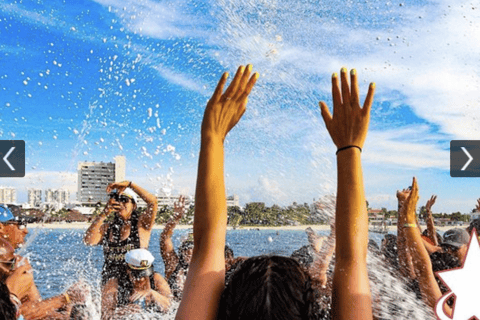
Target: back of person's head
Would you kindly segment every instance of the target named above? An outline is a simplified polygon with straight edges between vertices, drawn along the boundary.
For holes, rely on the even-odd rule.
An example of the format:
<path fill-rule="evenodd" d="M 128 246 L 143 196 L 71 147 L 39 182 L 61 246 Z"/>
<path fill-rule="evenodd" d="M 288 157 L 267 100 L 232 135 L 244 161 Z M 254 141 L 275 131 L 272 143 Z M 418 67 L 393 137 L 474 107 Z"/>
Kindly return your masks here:
<path fill-rule="evenodd" d="M 313 263 L 314 259 L 314 257 L 312 253 L 312 247 L 309 245 L 305 245 L 300 248 L 296 250 L 292 253 L 290 257 L 294 259 L 298 262 L 300 263 L 300 265 L 306 268 L 310 267 Z"/>
<path fill-rule="evenodd" d="M 473 220 L 467 228 L 468 229 L 466 229 L 469 234 L 471 234 L 472 230 L 475 228 L 477 232 L 477 234 L 480 234 L 480 218 L 476 218 L 478 219 Z"/>
<path fill-rule="evenodd" d="M 398 254 L 397 245 L 397 236 L 392 234 L 386 234 L 383 239 L 382 244 L 381 251 L 385 257 L 385 259 L 389 265 L 390 266 L 395 269 L 399 268 Z"/>
<path fill-rule="evenodd" d="M 2 282 L 0 282 L 0 319 L 11 320 L 15 320 L 16 318 L 16 308 L 15 306 L 10 299 L 10 293 L 7 286 Z"/>
<path fill-rule="evenodd" d="M 313 319 L 315 311 L 315 298 L 309 275 L 303 270 L 298 262 L 292 258 L 277 256 L 259 256 L 246 259 L 226 282 L 226 286 L 221 298 L 218 319 L 238 320 L 243 319 Z"/>

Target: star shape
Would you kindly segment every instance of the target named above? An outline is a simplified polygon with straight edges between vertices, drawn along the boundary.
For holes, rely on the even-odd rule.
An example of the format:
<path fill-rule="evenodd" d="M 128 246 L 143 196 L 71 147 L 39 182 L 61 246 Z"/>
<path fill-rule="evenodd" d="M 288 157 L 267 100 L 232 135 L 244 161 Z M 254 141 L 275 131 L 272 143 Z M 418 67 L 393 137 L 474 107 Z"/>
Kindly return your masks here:
<path fill-rule="evenodd" d="M 480 246 L 475 228 L 471 235 L 465 260 L 462 267 L 436 273 L 448 287 L 451 291 L 445 295 L 438 301 L 442 303 L 453 293 L 456 297 L 453 309 L 452 320 L 468 320 L 473 318 L 480 319 L 480 305 L 477 292 L 480 287 L 480 278 L 478 275 L 480 268 Z M 451 319 L 440 317 L 439 311 L 443 309 L 442 305 L 439 306 L 437 301 L 436 311 L 438 319 Z"/>

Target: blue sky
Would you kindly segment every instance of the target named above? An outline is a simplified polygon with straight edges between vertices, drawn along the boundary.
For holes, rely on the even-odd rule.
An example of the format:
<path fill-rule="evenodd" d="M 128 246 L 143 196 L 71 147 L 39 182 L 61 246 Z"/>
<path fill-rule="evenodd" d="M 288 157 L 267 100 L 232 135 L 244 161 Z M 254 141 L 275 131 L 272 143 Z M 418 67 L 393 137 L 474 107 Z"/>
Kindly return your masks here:
<path fill-rule="evenodd" d="M 26 178 L 4 179 L 0 184 L 18 187 L 19 201 L 25 201 L 26 187 L 65 187 L 76 192 L 76 168 L 79 161 L 112 161 L 117 154 L 127 157 L 127 177 L 154 191 L 171 189 L 173 193 L 194 194 L 198 156 L 200 123 L 205 105 L 223 71 L 234 72 L 239 64 L 252 63 L 261 76 L 250 98 L 245 116 L 229 136 L 226 146 L 226 181 L 229 194 L 239 194 L 241 202 L 258 201 L 287 205 L 293 202 L 309 202 L 335 190 L 335 149 L 324 127 L 318 108 L 318 100 L 330 101 L 330 75 L 344 66 L 358 69 L 363 94 L 371 80 L 377 83 L 377 93 L 372 112 L 371 128 L 363 153 L 366 194 L 372 207 L 396 208 L 395 192 L 411 183 L 412 176 L 418 176 L 422 205 L 432 193 L 438 195 L 435 212 L 470 212 L 479 196 L 479 179 L 449 177 L 449 141 L 455 139 L 479 139 L 477 110 L 480 99 L 479 80 L 480 28 L 474 22 L 479 20 L 480 10 L 467 1 L 331 1 L 320 3 L 293 0 L 193 1 L 113 0 L 39 1 L 5 1 L 0 4 L 0 88 L 0 139 L 22 139 L 26 141 L 27 155 Z"/>

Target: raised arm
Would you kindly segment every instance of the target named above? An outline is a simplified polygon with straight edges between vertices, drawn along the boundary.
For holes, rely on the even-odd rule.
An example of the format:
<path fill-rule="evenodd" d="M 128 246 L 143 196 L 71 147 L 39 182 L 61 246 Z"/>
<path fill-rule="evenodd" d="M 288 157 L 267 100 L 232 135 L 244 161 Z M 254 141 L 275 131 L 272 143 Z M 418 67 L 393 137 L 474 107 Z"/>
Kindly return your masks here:
<path fill-rule="evenodd" d="M 398 256 L 400 267 L 400 273 L 405 277 L 409 279 L 415 279 L 416 275 L 413 264 L 411 255 L 409 251 L 409 247 L 407 246 L 405 234 L 405 227 L 406 223 L 405 208 L 404 204 L 407 198 L 410 193 L 410 189 L 405 189 L 401 191 L 397 191 L 398 205 L 397 235 L 397 244 Z M 416 227 L 418 225 L 416 221 L 414 223 Z"/>
<path fill-rule="evenodd" d="M 437 301 L 441 298 L 442 294 L 438 285 L 435 279 L 430 258 L 428 253 L 422 241 L 420 232 L 416 226 L 416 218 L 415 209 L 418 199 L 418 186 L 415 178 L 413 178 L 412 189 L 404 203 L 405 223 L 405 235 L 412 257 L 415 272 L 420 285 L 423 300 L 434 309 Z M 452 312 L 449 306 L 444 305 L 448 315 Z"/>
<path fill-rule="evenodd" d="M 329 236 L 323 243 L 322 247 L 318 251 L 318 256 L 310 268 L 309 272 L 312 278 L 313 284 L 322 288 L 326 287 L 327 281 L 327 271 L 334 253 L 335 249 L 335 221 L 333 218 L 330 224 L 331 228 L 331 232 Z"/>
<path fill-rule="evenodd" d="M 361 161 L 361 151 L 367 134 L 370 116 L 370 111 L 373 100 L 375 85 L 370 84 L 367 96 L 362 109 L 359 103 L 359 92 L 356 71 L 351 70 L 351 89 L 350 87 L 346 68 L 341 69 L 341 88 L 337 74 L 332 76 L 333 118 L 325 102 L 320 102 L 322 114 L 327 129 L 337 149 L 337 182 L 336 221 L 340 222 L 336 227 L 336 256 L 332 295 L 333 299 L 332 312 L 334 319 L 372 319 L 371 295 L 367 270 L 368 218 L 365 202 L 364 188 Z"/>
<path fill-rule="evenodd" d="M 227 220 L 227 212 L 224 176 L 224 141 L 227 134 L 241 118 L 246 109 L 248 96 L 258 77 L 257 73 L 250 77 L 252 67 L 248 64 L 247 68 L 240 66 L 232 82 L 224 93 L 223 89 L 229 74 L 223 75 L 212 97 L 206 107 L 201 129 L 201 142 L 195 200 L 194 233 L 194 249 L 181 303 L 175 319 L 199 319 L 203 320 L 216 319 L 218 306 L 224 286 L 225 268 L 224 250 Z"/>
<path fill-rule="evenodd" d="M 98 245 L 102 240 L 106 231 L 107 231 L 108 226 L 105 222 L 107 217 L 115 211 L 112 205 L 112 199 L 109 200 L 102 213 L 95 218 L 90 226 L 87 230 L 84 237 L 84 243 L 91 246 Z"/>
<path fill-rule="evenodd" d="M 179 259 L 175 251 L 171 237 L 172 237 L 174 230 L 176 226 L 183 216 L 185 211 L 185 197 L 180 195 L 178 202 L 174 202 L 174 214 L 169 220 L 165 226 L 160 236 L 160 249 L 162 257 L 165 267 L 165 278 L 168 279 L 177 266 Z"/>
<path fill-rule="evenodd" d="M 427 235 L 432 241 L 434 245 L 434 246 L 438 246 L 439 244 L 437 236 L 432 213 L 431 208 L 435 202 L 436 200 L 436 195 L 432 195 L 430 199 L 427 201 L 426 206 L 426 210 L 427 218 L 426 216 L 427 231 Z"/>

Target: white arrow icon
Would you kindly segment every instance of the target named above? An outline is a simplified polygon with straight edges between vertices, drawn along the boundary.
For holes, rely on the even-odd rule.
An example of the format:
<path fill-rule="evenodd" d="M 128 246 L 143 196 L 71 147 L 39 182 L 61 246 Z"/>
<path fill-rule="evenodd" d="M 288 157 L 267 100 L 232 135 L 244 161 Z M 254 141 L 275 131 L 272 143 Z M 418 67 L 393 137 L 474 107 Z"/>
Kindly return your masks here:
<path fill-rule="evenodd" d="M 461 148 L 468 157 L 469 159 L 466 164 L 465 164 L 461 170 L 462 171 L 464 171 L 466 169 L 473 159 L 473 158 L 464 147 L 461 147 Z"/>
<path fill-rule="evenodd" d="M 3 158 L 3 159 L 5 162 L 9 167 L 12 171 L 15 171 L 15 169 L 10 163 L 7 159 L 13 151 L 14 151 L 15 147 L 11 147 L 11 148 L 8 152 Z"/>

